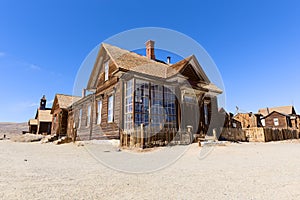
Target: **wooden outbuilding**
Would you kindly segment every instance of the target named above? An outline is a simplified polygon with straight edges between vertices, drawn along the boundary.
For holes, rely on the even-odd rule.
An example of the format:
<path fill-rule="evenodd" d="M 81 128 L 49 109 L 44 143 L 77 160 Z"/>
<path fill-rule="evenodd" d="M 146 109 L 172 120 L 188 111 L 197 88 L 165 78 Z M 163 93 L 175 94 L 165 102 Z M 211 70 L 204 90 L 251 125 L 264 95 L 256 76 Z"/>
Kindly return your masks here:
<path fill-rule="evenodd" d="M 233 118 L 241 123 L 242 128 L 249 128 L 262 127 L 261 119 L 262 115 L 260 114 L 255 114 L 251 112 L 247 113 L 237 113 Z"/>
<path fill-rule="evenodd" d="M 66 136 L 67 134 L 68 120 L 68 107 L 70 106 L 81 98 L 82 97 L 68 95 L 62 94 L 56 94 L 54 100 L 51 111 L 52 117 L 52 124 L 51 133 L 52 135 L 56 135 L 59 137 Z"/>
<path fill-rule="evenodd" d="M 263 127 L 270 128 L 282 128 L 286 129 L 294 127 L 292 125 L 291 118 L 290 116 L 276 111 L 273 111 L 268 115 L 263 118 L 265 122 L 265 126 Z"/>
<path fill-rule="evenodd" d="M 36 134 L 38 129 L 38 120 L 36 119 L 30 119 L 28 122 L 29 129 L 29 133 Z"/>
<path fill-rule="evenodd" d="M 259 109 L 259 113 L 263 116 L 261 120 L 264 127 L 269 128 L 289 128 L 298 129 L 299 127 L 299 118 L 297 114 L 296 113 L 294 106 L 289 105 L 291 106 L 282 106 L 278 107 L 266 108 Z"/>

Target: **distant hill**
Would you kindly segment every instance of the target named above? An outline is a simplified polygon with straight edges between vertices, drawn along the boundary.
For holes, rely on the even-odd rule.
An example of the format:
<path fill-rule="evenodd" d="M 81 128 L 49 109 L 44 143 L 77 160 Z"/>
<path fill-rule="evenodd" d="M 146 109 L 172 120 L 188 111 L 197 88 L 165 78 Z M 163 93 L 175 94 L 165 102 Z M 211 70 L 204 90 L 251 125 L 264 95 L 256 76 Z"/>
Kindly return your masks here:
<path fill-rule="evenodd" d="M 13 134 L 22 134 L 22 131 L 24 131 L 28 130 L 28 126 L 27 122 L 20 123 L 6 122 L 0 122 L 0 136 L 1 138 L 3 134 L 7 134 L 5 135 L 9 136 Z"/>

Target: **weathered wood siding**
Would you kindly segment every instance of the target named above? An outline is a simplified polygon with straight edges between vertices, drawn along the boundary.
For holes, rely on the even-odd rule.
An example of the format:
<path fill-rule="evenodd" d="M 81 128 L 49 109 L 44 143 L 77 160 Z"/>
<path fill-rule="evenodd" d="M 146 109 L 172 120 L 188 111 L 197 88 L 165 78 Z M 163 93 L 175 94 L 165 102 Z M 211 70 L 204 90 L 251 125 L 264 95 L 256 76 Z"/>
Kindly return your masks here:
<path fill-rule="evenodd" d="M 74 142 L 75 138 L 75 132 L 76 130 L 74 128 L 74 111 L 70 109 L 68 113 L 68 120 L 67 131 L 67 135 L 70 139 L 71 137 Z"/>
<path fill-rule="evenodd" d="M 288 122 L 289 118 L 288 117 L 277 112 L 274 112 L 272 113 L 268 116 L 265 118 L 265 127 L 268 128 L 273 128 L 271 127 L 278 128 L 288 128 L 289 126 Z M 277 118 L 278 120 L 278 124 L 279 122 L 278 126 L 275 126 L 274 123 L 274 119 Z"/>
<path fill-rule="evenodd" d="M 46 135 L 51 134 L 51 122 L 39 122 L 38 131 L 39 135 L 40 134 Z"/>

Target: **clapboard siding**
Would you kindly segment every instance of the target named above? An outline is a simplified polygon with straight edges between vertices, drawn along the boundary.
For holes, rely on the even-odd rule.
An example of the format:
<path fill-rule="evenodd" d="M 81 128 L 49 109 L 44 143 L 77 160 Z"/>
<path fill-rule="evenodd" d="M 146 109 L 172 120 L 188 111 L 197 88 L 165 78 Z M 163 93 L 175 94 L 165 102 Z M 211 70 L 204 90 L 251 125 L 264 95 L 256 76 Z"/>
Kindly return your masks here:
<path fill-rule="evenodd" d="M 272 128 L 272 127 L 277 128 L 288 128 L 289 126 L 288 121 L 289 119 L 290 118 L 286 116 L 277 112 L 273 112 L 265 118 L 265 127 Z M 278 119 L 278 126 L 275 126 L 274 121 L 274 119 Z"/>

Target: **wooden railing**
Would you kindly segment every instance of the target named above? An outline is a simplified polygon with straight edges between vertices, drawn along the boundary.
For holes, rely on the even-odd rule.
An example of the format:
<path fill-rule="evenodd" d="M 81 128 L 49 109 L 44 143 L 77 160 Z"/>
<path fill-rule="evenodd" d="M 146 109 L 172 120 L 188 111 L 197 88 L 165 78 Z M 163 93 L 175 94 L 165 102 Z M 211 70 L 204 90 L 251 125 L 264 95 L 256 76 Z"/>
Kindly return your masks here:
<path fill-rule="evenodd" d="M 128 131 L 123 131 L 121 134 L 121 140 L 120 142 L 122 146 L 130 147 L 151 148 L 149 147 L 160 146 L 172 145 L 181 144 L 190 144 L 193 140 L 192 134 L 186 131 L 187 130 L 181 131 L 179 131 L 175 128 L 163 128 L 159 130 L 157 128 L 149 127 L 145 127 L 141 126 Z"/>

